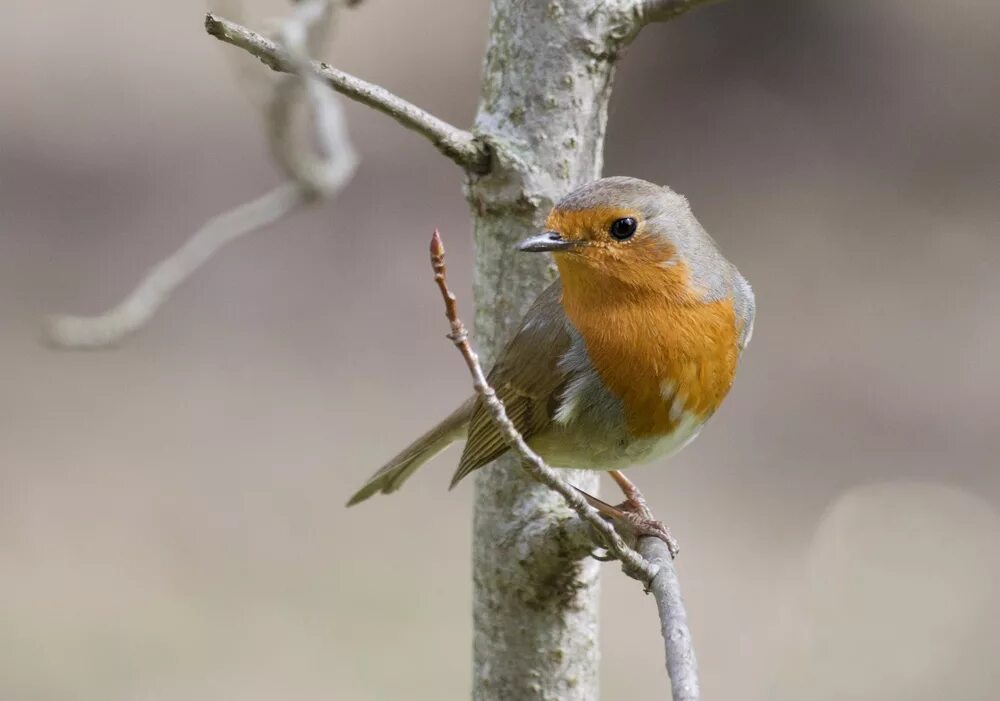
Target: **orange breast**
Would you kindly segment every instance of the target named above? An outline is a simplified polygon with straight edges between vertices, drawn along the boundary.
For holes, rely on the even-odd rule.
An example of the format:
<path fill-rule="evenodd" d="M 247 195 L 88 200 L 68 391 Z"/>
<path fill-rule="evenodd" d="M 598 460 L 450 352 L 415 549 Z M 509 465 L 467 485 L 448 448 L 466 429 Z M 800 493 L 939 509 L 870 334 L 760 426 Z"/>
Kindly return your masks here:
<path fill-rule="evenodd" d="M 693 293 L 678 294 L 676 283 L 687 277 L 682 265 L 673 271 L 674 279 L 669 290 L 641 289 L 617 286 L 614 280 L 605 279 L 596 284 L 589 271 L 559 264 L 564 280 L 563 303 L 567 316 L 584 338 L 591 361 L 608 390 L 622 401 L 630 431 L 638 438 L 670 434 L 686 413 L 704 421 L 718 408 L 732 385 L 738 359 L 738 330 L 732 299 L 704 303 Z M 586 280 L 573 279 L 585 274 Z"/>

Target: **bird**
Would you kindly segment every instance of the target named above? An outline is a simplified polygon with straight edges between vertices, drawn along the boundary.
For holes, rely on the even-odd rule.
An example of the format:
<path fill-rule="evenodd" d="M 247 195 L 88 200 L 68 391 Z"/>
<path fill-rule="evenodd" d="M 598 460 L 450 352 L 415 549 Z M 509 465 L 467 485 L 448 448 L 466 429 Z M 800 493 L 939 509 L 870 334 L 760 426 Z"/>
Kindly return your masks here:
<path fill-rule="evenodd" d="M 756 307 L 752 288 L 694 216 L 686 198 L 667 187 L 632 177 L 606 177 L 582 186 L 559 200 L 548 214 L 543 231 L 518 245 L 521 253 L 552 253 L 559 275 L 533 302 L 512 339 L 504 348 L 487 378 L 528 445 L 552 466 L 609 471 L 626 493 L 626 502 L 616 507 L 588 495 L 590 502 L 611 518 L 635 514 L 637 491 L 619 470 L 673 455 L 692 441 L 730 392 L 741 355 L 751 340 Z M 348 507 L 379 493 L 394 493 L 417 469 L 456 440 L 466 440 L 451 486 L 508 451 L 506 442 L 476 394 L 384 465 L 349 500 Z"/>

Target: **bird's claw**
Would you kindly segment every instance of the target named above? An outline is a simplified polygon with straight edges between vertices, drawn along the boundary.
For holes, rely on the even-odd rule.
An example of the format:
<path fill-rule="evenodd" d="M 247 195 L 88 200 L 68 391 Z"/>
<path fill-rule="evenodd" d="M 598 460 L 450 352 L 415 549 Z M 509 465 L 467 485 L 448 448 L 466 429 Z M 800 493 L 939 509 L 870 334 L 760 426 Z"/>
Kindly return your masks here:
<path fill-rule="evenodd" d="M 677 541 L 673 536 L 669 528 L 661 521 L 652 518 L 648 508 L 644 501 L 634 501 L 630 499 L 616 506 L 623 514 L 623 518 L 635 535 L 637 539 L 643 537 L 656 537 L 665 543 L 672 558 L 676 558 L 679 553 L 679 546 Z"/>

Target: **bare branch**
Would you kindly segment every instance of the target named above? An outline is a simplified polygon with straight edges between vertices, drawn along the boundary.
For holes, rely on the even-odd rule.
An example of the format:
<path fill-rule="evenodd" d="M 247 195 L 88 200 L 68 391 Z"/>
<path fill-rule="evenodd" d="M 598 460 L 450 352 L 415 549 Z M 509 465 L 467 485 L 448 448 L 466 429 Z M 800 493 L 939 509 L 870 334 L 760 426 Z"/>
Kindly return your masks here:
<path fill-rule="evenodd" d="M 94 349 L 113 345 L 145 324 L 168 298 L 171 293 L 218 250 L 235 239 L 275 222 L 306 201 L 306 193 L 294 183 L 286 183 L 256 199 L 212 218 L 174 253 L 154 266 L 126 299 L 110 310 L 98 316 L 90 317 L 60 315 L 47 318 L 44 330 L 47 340 L 56 345 L 69 348 Z"/>
<path fill-rule="evenodd" d="M 60 347 L 94 349 L 113 345 L 143 326 L 169 297 L 172 292 L 227 243 L 275 222 L 302 205 L 337 193 L 352 178 L 358 160 L 349 139 L 341 106 L 335 95 L 326 89 L 310 69 L 309 51 L 313 37 L 321 37 L 332 18 L 334 6 L 329 0 L 310 0 L 298 3 L 280 27 L 283 49 L 292 75 L 274 87 L 268 110 L 268 137 L 273 155 L 291 179 L 262 196 L 210 219 L 175 252 L 151 268 L 127 298 L 110 310 L 98 316 L 54 316 L 47 319 L 43 330 L 48 341 Z M 305 93 L 319 154 L 298 145 L 294 137 L 293 116 L 299 97 Z"/>
<path fill-rule="evenodd" d="M 666 667 L 671 683 L 673 701 L 698 701 L 700 694 L 697 662 L 691 634 L 688 626 L 686 610 L 682 601 L 679 581 L 667 543 L 655 537 L 640 538 L 638 546 L 640 552 L 649 564 L 657 569 L 657 573 L 646 588 L 656 600 L 665 648 Z"/>
<path fill-rule="evenodd" d="M 440 290 L 451 329 L 449 336 L 462 355 L 471 374 L 475 391 L 480 397 L 511 451 L 519 458 L 525 470 L 534 478 L 560 494 L 567 503 L 598 537 L 598 545 L 607 549 L 608 553 L 621 562 L 623 571 L 629 576 L 643 583 L 646 591 L 653 594 L 657 604 L 665 647 L 667 672 L 670 676 L 674 701 L 699 701 L 699 691 L 696 660 L 676 573 L 669 548 L 661 539 L 649 537 L 639 539 L 641 554 L 627 545 L 611 523 L 603 518 L 574 487 L 563 480 L 531 449 L 508 416 L 503 403 L 489 384 L 478 358 L 469 341 L 469 334 L 458 316 L 457 299 L 447 285 L 444 247 L 438 231 L 431 238 L 430 254 L 435 280 Z M 645 516 L 653 518 L 644 505 Z"/>
<path fill-rule="evenodd" d="M 300 0 L 280 27 L 282 43 L 291 68 L 292 76 L 276 86 L 269 112 L 269 139 L 273 156 L 293 180 L 319 197 L 331 196 L 340 190 L 352 176 L 358 161 L 346 131 L 346 121 L 339 101 L 322 83 L 311 70 L 310 49 L 321 42 L 332 19 L 333 6 L 330 0 Z M 304 90 L 307 98 L 314 129 L 317 153 L 297 147 L 294 141 L 293 116 L 298 94 Z"/>
<path fill-rule="evenodd" d="M 660 22 L 667 21 L 679 16 L 700 5 L 706 4 L 715 0 L 639 0 L 639 12 L 643 22 Z"/>
<path fill-rule="evenodd" d="M 325 63 L 312 62 L 311 71 L 338 92 L 389 116 L 403 126 L 425 136 L 440 152 L 465 169 L 478 173 L 489 171 L 490 157 L 487 148 L 471 133 L 449 124 L 381 87 L 334 68 Z M 239 24 L 209 13 L 205 17 L 206 31 L 220 40 L 243 49 L 255 56 L 275 71 L 290 72 L 294 70 L 294 65 L 287 53 L 275 42 Z"/>

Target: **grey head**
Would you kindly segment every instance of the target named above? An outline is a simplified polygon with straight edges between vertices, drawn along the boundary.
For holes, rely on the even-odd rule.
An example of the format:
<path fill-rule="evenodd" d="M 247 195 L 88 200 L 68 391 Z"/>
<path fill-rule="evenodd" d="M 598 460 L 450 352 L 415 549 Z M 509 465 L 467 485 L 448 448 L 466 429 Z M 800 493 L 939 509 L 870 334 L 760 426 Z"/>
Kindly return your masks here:
<path fill-rule="evenodd" d="M 747 281 L 722 254 L 714 240 L 696 219 L 686 198 L 670 188 L 632 177 L 616 176 L 600 179 L 577 189 L 559 200 L 548 220 L 554 224 L 573 219 L 576 214 L 618 210 L 634 214 L 642 233 L 662 238 L 675 252 L 672 258 L 660 264 L 666 266 L 683 263 L 690 272 L 690 281 L 703 293 L 705 301 L 715 301 L 732 297 L 737 316 L 742 323 L 741 346 L 749 342 L 752 332 L 755 309 L 754 295 Z"/>

